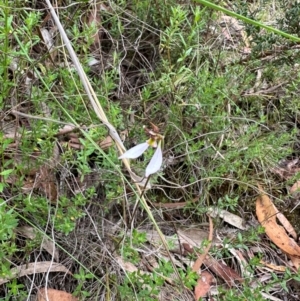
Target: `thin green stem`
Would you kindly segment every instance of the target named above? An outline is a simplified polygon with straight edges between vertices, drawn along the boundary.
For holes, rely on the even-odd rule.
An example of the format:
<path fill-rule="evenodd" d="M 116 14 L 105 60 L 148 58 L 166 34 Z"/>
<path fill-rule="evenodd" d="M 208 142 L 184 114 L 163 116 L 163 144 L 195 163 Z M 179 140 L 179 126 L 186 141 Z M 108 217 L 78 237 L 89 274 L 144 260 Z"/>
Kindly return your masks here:
<path fill-rule="evenodd" d="M 270 32 L 280 35 L 289 39 L 296 42 L 300 42 L 300 38 L 289 34 L 282 31 L 273 27 L 265 25 L 260 22 L 251 19 L 243 16 L 227 9 L 221 6 L 214 4 L 209 1 L 203 0 L 193 0 L 196 2 L 203 5 L 218 11 L 220 11 L 228 15 L 236 18 L 252 25 L 257 26 L 261 28 L 263 28 Z"/>
<path fill-rule="evenodd" d="M 4 19 L 4 30 L 5 34 L 4 39 L 4 44 L 3 59 L 2 66 L 4 67 L 3 74 L 3 87 L 2 96 L 5 97 L 7 92 L 8 86 L 8 67 L 7 69 L 8 63 L 8 57 L 9 37 L 9 33 L 10 29 L 8 15 L 9 17 L 9 13 L 8 0 L 6 0 L 5 3 L 5 8 L 3 9 Z"/>

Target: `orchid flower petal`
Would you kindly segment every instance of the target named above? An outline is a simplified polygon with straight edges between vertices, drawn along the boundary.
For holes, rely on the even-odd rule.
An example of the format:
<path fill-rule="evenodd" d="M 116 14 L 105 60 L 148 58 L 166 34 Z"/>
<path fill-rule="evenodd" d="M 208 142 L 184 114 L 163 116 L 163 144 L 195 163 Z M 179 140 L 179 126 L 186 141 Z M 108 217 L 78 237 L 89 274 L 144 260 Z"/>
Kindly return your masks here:
<path fill-rule="evenodd" d="M 145 143 L 142 143 L 135 146 L 126 151 L 126 152 L 119 157 L 119 159 L 127 158 L 130 159 L 134 159 L 139 157 L 140 156 L 148 149 L 149 145 L 146 141 Z"/>
<path fill-rule="evenodd" d="M 152 174 L 156 173 L 161 167 L 163 159 L 161 145 L 159 144 L 155 152 L 148 165 L 146 169 L 145 176 L 147 177 Z"/>

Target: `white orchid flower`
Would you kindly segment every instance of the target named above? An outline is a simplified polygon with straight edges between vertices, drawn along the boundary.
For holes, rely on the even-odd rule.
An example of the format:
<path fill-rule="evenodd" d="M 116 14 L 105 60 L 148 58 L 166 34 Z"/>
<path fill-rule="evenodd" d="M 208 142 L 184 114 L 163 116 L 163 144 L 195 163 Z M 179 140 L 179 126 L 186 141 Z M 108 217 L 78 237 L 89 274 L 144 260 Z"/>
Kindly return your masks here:
<path fill-rule="evenodd" d="M 142 155 L 149 147 L 150 146 L 154 148 L 156 148 L 156 150 L 149 163 L 147 166 L 145 174 L 146 178 L 152 174 L 156 173 L 161 167 L 163 159 L 161 145 L 161 140 L 157 143 L 156 139 L 150 138 L 150 139 L 143 143 L 137 145 L 128 150 L 122 155 L 118 158 L 121 159 L 125 159 L 123 158 L 131 159 L 135 159 Z"/>
<path fill-rule="evenodd" d="M 126 158 L 131 159 L 135 159 L 142 155 L 148 148 L 150 145 L 150 144 L 146 142 L 137 145 L 128 150 L 122 155 L 118 158 L 121 159 Z"/>
<path fill-rule="evenodd" d="M 161 145 L 161 140 L 158 144 L 157 148 L 148 165 L 147 166 L 145 174 L 146 178 L 147 177 L 150 175 L 155 173 L 158 172 L 161 167 L 163 159 Z"/>

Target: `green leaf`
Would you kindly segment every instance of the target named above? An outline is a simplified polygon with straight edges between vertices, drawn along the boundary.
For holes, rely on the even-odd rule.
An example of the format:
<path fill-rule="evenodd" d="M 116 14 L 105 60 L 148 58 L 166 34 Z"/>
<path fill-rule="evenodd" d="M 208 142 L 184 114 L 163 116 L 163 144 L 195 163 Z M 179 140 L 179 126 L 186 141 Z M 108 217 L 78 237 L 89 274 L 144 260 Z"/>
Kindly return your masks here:
<path fill-rule="evenodd" d="M 6 176 L 12 173 L 13 171 L 13 169 L 8 169 L 6 170 L 5 170 L 1 172 L 0 173 L 1 176 Z"/>

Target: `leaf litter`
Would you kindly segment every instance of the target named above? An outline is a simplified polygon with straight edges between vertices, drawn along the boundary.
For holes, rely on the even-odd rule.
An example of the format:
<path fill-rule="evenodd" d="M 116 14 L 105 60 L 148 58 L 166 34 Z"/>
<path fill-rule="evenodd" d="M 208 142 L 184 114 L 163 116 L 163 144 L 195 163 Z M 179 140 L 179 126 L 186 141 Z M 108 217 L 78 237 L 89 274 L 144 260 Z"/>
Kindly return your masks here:
<path fill-rule="evenodd" d="M 10 272 L 10 276 L 9 276 L 5 278 L 0 278 L 0 284 L 3 284 L 10 281 L 12 279 L 19 278 L 28 275 L 36 274 L 40 273 L 57 272 L 62 272 L 66 274 L 71 274 L 69 270 L 63 265 L 59 263 L 56 263 L 52 261 L 44 261 L 40 262 L 35 262 L 22 265 L 11 269 Z"/>
<path fill-rule="evenodd" d="M 288 236 L 290 235 L 296 238 L 295 231 L 285 217 L 284 219 L 282 214 L 279 215 L 283 222 L 283 226 L 279 225 L 276 220 L 278 216 L 278 210 L 275 206 L 272 201 L 268 196 L 263 190 L 259 184 L 259 192 L 260 194 L 256 201 L 256 213 L 258 220 L 264 228 L 266 234 L 270 239 L 277 247 L 288 255 L 292 258 L 300 258 L 300 247 L 293 237 Z M 293 262 L 296 268 L 298 269 L 299 265 L 296 259 Z"/>
<path fill-rule="evenodd" d="M 78 301 L 79 299 L 64 291 L 54 289 L 50 288 L 40 288 L 38 291 L 36 301 Z"/>

